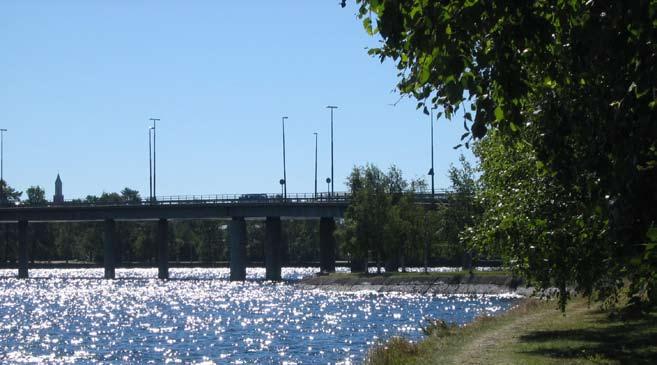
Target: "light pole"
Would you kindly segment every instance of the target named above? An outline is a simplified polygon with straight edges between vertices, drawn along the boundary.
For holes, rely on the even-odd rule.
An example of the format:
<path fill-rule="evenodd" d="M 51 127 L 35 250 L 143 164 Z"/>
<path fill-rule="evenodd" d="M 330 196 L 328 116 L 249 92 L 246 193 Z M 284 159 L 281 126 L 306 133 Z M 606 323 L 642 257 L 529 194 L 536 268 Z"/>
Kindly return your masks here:
<path fill-rule="evenodd" d="M 436 107 L 432 107 L 430 113 L 431 135 L 431 167 L 429 171 L 429 175 L 431 175 L 431 183 L 432 199 L 435 194 L 434 175 L 435 177 L 434 162 L 434 132 L 433 115 L 433 111 Z"/>
<path fill-rule="evenodd" d="M 149 127 L 148 133 L 149 145 L 149 203 L 153 201 L 153 176 L 152 149 L 152 132 L 154 129 L 153 127 Z"/>
<path fill-rule="evenodd" d="M 329 177 L 326 178 L 327 188 L 327 195 L 331 196 L 330 195 L 331 191 L 330 189 L 330 185 L 332 181 L 333 180 Z"/>
<path fill-rule="evenodd" d="M 5 201 L 5 188 L 6 184 L 4 181 L 3 169 L 4 151 L 4 132 L 8 131 L 6 130 L 8 129 L 0 129 L 0 204 L 4 205 Z"/>
<path fill-rule="evenodd" d="M 317 183 L 318 163 L 318 133 L 314 131 L 315 139 L 315 159 L 314 180 L 314 197 L 317 198 Z"/>
<path fill-rule="evenodd" d="M 153 129 L 153 152 L 152 157 L 153 155 L 152 184 L 152 191 L 151 198 L 152 200 L 156 199 L 156 122 L 161 120 L 158 118 L 149 118 L 149 120 L 153 122 L 152 131 Z"/>
<path fill-rule="evenodd" d="M 283 116 L 282 119 L 282 127 L 283 149 L 283 195 L 285 200 L 287 197 L 287 190 L 286 169 L 286 155 L 285 134 L 285 120 L 289 118 L 287 116 Z"/>
<path fill-rule="evenodd" d="M 336 109 L 339 107 L 335 106 L 330 106 L 330 105 L 326 107 L 331 110 L 331 194 L 334 194 L 334 183 L 333 185 L 334 177 L 334 153 L 333 132 L 333 119 L 334 109 Z"/>

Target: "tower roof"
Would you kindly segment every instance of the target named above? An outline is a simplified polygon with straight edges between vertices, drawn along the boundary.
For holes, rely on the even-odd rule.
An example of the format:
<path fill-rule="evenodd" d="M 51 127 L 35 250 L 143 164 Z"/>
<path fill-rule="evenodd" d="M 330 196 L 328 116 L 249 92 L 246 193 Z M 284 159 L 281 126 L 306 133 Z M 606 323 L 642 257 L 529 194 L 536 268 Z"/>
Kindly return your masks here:
<path fill-rule="evenodd" d="M 59 173 L 58 174 L 56 180 L 56 182 L 60 182 L 61 184 L 61 179 Z"/>

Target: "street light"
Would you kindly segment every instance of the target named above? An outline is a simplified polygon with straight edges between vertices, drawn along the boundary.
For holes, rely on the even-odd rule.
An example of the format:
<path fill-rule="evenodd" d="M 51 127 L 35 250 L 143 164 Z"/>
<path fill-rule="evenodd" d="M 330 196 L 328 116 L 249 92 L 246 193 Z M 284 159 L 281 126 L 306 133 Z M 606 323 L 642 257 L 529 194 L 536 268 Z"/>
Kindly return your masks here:
<path fill-rule="evenodd" d="M 287 116 L 283 116 L 282 119 L 282 126 L 283 148 L 283 177 L 282 181 L 283 189 L 283 194 L 285 200 L 287 197 L 287 189 L 286 168 L 286 156 L 285 135 L 285 120 L 289 118 Z"/>
<path fill-rule="evenodd" d="M 336 109 L 339 107 L 335 106 L 330 106 L 330 105 L 326 107 L 331 110 L 331 193 L 334 194 L 334 187 L 333 183 L 334 177 L 334 153 L 333 132 L 333 117 L 334 109 Z"/>
<path fill-rule="evenodd" d="M 432 106 L 430 113 L 431 136 L 431 167 L 428 174 L 429 175 L 431 176 L 431 184 L 432 198 L 435 194 L 435 190 L 434 179 L 435 174 L 434 165 L 434 129 L 433 114 L 433 110 L 437 108 L 433 107 Z"/>
<path fill-rule="evenodd" d="M 317 197 L 317 183 L 318 163 L 318 133 L 314 131 L 315 139 L 315 159 L 314 180 L 314 195 L 316 199 Z"/>
<path fill-rule="evenodd" d="M 161 120 L 158 118 L 149 118 L 149 120 L 153 122 L 152 131 L 153 129 L 153 151 L 152 155 L 153 157 L 152 184 L 152 191 L 151 198 L 152 200 L 156 199 L 156 144 L 156 122 Z"/>
<path fill-rule="evenodd" d="M 330 197 L 331 190 L 330 189 L 330 185 L 332 181 L 333 180 L 329 177 L 326 178 L 327 188 L 327 193 Z"/>
<path fill-rule="evenodd" d="M 149 202 L 153 202 L 153 176 L 152 145 L 152 140 L 151 142 L 152 136 L 152 132 L 154 129 L 153 127 L 149 127 L 148 133 L 149 133 L 148 137 L 149 141 Z"/>
<path fill-rule="evenodd" d="M 4 151 L 3 145 L 4 137 L 4 132 L 8 131 L 6 130 L 8 129 L 0 129 L 0 204 L 4 204 L 5 202 L 5 188 L 6 184 L 4 181 L 3 169 Z"/>

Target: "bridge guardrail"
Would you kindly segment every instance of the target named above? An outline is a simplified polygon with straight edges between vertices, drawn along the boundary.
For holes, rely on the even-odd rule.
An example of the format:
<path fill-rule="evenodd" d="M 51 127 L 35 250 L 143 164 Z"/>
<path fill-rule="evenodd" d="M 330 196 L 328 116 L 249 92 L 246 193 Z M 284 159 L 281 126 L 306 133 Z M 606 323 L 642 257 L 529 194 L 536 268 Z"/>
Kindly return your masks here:
<path fill-rule="evenodd" d="M 337 192 L 333 194 L 327 193 L 292 193 L 284 197 L 280 194 L 227 194 L 205 195 L 189 195 L 161 196 L 150 201 L 146 199 L 122 201 L 118 200 L 104 201 L 87 201 L 79 199 L 66 200 L 62 203 L 45 202 L 44 204 L 20 204 L 1 207 L 5 208 L 72 207 L 117 206 L 140 206 L 163 205 L 183 205 L 187 204 L 194 205 L 252 204 L 271 204 L 284 203 L 289 204 L 332 203 L 349 203 L 352 194 L 345 192 Z M 424 192 L 416 193 L 415 198 L 419 203 L 433 203 L 444 201 L 450 193 L 444 189 L 434 194 Z"/>

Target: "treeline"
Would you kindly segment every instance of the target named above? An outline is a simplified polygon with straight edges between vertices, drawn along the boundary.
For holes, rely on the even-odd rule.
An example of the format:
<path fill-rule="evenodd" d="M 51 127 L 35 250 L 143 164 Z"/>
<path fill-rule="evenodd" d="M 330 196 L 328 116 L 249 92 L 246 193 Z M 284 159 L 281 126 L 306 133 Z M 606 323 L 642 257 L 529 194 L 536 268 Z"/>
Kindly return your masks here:
<path fill-rule="evenodd" d="M 466 269 L 472 269 L 472 254 L 466 246 L 460 236 L 463 230 L 470 225 L 479 210 L 475 202 L 476 181 L 475 170 L 465 158 L 461 156 L 461 166 L 449 168 L 449 176 L 452 184 L 450 193 L 445 195 L 443 199 L 433 204 L 416 202 L 419 193 L 427 193 L 426 183 L 422 180 L 408 180 L 404 178 L 401 170 L 392 165 L 386 173 L 373 165 L 354 167 L 348 179 L 348 185 L 352 195 L 351 203 L 345 215 L 344 223 L 336 233 L 342 244 L 343 254 L 351 260 L 352 271 L 365 271 L 367 262 L 374 262 L 379 272 L 382 267 L 389 271 L 403 270 L 408 266 L 423 266 L 440 260 L 444 263 L 460 266 Z"/>

